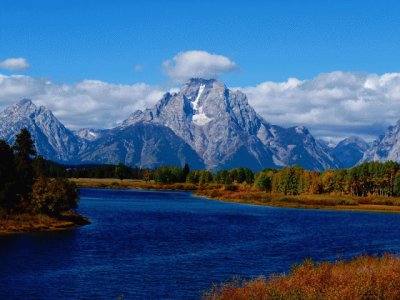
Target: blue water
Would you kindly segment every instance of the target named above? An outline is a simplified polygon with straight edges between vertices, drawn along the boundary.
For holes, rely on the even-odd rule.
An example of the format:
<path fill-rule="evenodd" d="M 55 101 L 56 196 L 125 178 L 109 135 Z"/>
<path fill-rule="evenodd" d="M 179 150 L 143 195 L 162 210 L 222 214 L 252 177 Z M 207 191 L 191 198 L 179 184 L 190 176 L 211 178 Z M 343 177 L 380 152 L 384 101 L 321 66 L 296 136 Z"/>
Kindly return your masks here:
<path fill-rule="evenodd" d="M 122 295 L 123 299 L 164 298 L 198 298 L 215 283 L 225 282 L 235 276 L 247 278 L 274 273 L 287 272 L 292 264 L 300 262 L 306 258 L 312 258 L 317 261 L 344 259 L 364 253 L 377 255 L 387 252 L 400 254 L 400 215 L 389 214 L 272 208 L 220 202 L 199 198 L 183 192 L 163 192 L 81 189 L 80 212 L 91 219 L 93 224 L 68 231 L 48 233 L 37 233 L 0 237 L 0 299 L 116 299 Z"/>

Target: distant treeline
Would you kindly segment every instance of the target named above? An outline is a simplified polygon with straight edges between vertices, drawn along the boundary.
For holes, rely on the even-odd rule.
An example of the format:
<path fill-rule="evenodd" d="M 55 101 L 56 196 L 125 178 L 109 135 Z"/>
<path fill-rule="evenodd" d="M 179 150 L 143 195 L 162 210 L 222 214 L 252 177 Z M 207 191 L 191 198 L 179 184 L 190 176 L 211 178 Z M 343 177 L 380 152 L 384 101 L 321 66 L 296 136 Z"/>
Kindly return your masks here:
<path fill-rule="evenodd" d="M 33 162 L 35 170 L 46 175 L 46 176 L 55 178 L 59 177 L 66 178 L 108 178 L 131 179 L 142 179 L 144 171 L 138 167 L 132 168 L 120 163 L 116 165 L 108 164 L 93 164 L 71 165 L 62 165 L 49 160 L 44 159 L 42 156 L 38 156 Z"/>
<path fill-rule="evenodd" d="M 237 168 L 230 170 L 222 170 L 214 174 L 205 170 L 188 172 L 185 178 L 183 170 L 175 167 L 165 167 L 159 168 L 152 172 L 150 177 L 157 182 L 164 182 L 168 183 L 185 181 L 196 184 L 203 184 L 212 183 L 225 184 L 226 189 L 235 189 L 235 184 L 244 184 L 251 185 L 255 188 L 266 192 L 279 193 L 287 195 L 312 194 L 318 194 L 331 193 L 356 196 L 368 196 L 372 195 L 385 196 L 400 196 L 400 164 L 390 161 L 385 163 L 375 162 L 364 163 L 351 169 L 333 170 L 329 170 L 322 172 L 309 171 L 297 166 L 280 169 L 267 169 L 260 172 L 253 172 L 247 168 Z"/>
<path fill-rule="evenodd" d="M 42 172 L 51 177 L 102 178 L 135 179 L 165 183 L 188 182 L 194 184 L 224 184 L 226 189 L 235 189 L 236 184 L 245 184 L 266 192 L 279 193 L 287 195 L 312 194 L 319 194 L 330 193 L 357 196 L 368 196 L 372 195 L 385 196 L 400 196 L 400 164 L 391 161 L 383 163 L 377 162 L 364 163 L 351 169 L 331 170 L 320 172 L 306 170 L 298 166 L 288 167 L 281 169 L 268 169 L 258 172 L 254 172 L 247 168 L 236 168 L 229 170 L 222 170 L 215 173 L 205 170 L 191 170 L 187 164 L 183 168 L 175 167 L 160 167 L 154 170 L 127 167 L 121 163 L 117 165 L 93 165 L 63 166 L 38 158 L 35 163 L 38 167 L 43 168 Z"/>

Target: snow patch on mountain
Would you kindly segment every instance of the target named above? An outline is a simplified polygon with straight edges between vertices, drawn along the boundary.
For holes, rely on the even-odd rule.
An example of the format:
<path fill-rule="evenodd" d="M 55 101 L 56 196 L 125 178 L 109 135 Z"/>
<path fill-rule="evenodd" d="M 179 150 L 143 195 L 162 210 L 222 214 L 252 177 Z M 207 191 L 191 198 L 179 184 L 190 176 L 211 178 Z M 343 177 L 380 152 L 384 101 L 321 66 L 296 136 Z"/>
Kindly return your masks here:
<path fill-rule="evenodd" d="M 89 141 L 93 141 L 99 138 L 104 134 L 105 130 L 96 129 L 88 128 L 83 128 L 73 132 L 75 135 L 81 138 Z"/>
<path fill-rule="evenodd" d="M 209 123 L 212 119 L 208 117 L 207 116 L 203 111 L 203 107 L 199 105 L 199 102 L 205 88 L 205 84 L 201 84 L 199 88 L 198 94 L 196 98 L 192 103 L 193 113 L 192 119 L 193 123 L 199 126 L 203 126 Z"/>
<path fill-rule="evenodd" d="M 319 170 L 336 167 L 332 157 L 316 142 L 307 129 L 303 126 L 288 129 L 271 125 L 260 117 L 249 104 L 246 95 L 240 91 L 231 91 L 223 83 L 213 79 L 209 80 L 195 78 L 190 80 L 176 93 L 172 94 L 168 93 L 151 109 L 147 109 L 142 112 L 136 112 L 123 122 L 123 126 L 145 122 L 155 123 L 168 127 L 193 148 L 204 161 L 207 168 L 214 170 L 232 167 L 245 166 L 256 170 L 271 167 L 278 167 L 298 164 L 307 168 Z"/>
<path fill-rule="evenodd" d="M 151 108 L 134 112 L 119 126 L 112 129 L 102 130 L 86 128 L 73 132 L 67 129 L 44 107 L 37 107 L 29 100 L 24 100 L 0 113 L 0 138 L 6 139 L 10 144 L 20 129 L 27 127 L 33 135 L 39 153 L 49 159 L 71 163 L 78 162 L 115 163 L 122 162 L 134 166 L 156 167 L 162 164 L 181 165 L 187 162 L 199 168 L 205 167 L 213 171 L 238 167 L 246 167 L 256 170 L 267 168 L 299 165 L 310 170 L 322 170 L 339 166 L 325 148 L 321 146 L 304 126 L 288 128 L 272 125 L 259 116 L 248 102 L 247 96 L 239 90 L 231 91 L 223 83 L 213 79 L 194 78 L 190 80 L 175 93 L 167 93 Z"/>

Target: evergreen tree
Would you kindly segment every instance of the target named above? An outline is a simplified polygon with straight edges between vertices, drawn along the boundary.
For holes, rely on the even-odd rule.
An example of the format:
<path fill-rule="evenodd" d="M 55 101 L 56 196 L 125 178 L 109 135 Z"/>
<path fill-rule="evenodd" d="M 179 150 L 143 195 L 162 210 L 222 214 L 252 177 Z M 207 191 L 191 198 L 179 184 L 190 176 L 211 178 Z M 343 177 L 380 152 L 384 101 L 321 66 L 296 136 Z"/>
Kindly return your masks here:
<path fill-rule="evenodd" d="M 165 183 L 169 183 L 182 182 L 183 175 L 183 171 L 181 168 L 173 167 L 158 167 L 154 172 L 154 179 L 156 182 Z"/>
<path fill-rule="evenodd" d="M 13 149 L 16 153 L 16 155 L 18 155 L 26 157 L 31 158 L 36 155 L 35 147 L 29 131 L 25 128 L 23 128 L 17 136 L 14 144 Z"/>
<path fill-rule="evenodd" d="M 190 171 L 189 165 L 186 162 L 185 164 L 182 171 L 182 181 L 186 181 L 188 175 Z"/>
<path fill-rule="evenodd" d="M 115 168 L 115 176 L 121 180 L 125 179 L 125 178 L 129 177 L 129 171 L 130 171 L 129 167 L 125 166 L 123 163 L 119 163 Z"/>
<path fill-rule="evenodd" d="M 245 180 L 248 184 L 252 184 L 254 181 L 254 175 L 253 171 L 248 168 L 244 168 L 243 170 L 245 178 Z"/>
<path fill-rule="evenodd" d="M 16 194 L 15 171 L 15 167 L 14 156 L 12 150 L 4 140 L 0 140 L 0 207 L 10 210 L 16 206 L 17 202 Z"/>
<path fill-rule="evenodd" d="M 36 153 L 33 140 L 31 139 L 31 135 L 25 127 L 16 137 L 15 143 L 12 148 L 15 154 L 15 163 L 16 167 L 17 179 L 18 190 L 21 197 L 27 202 L 29 198 L 29 194 L 31 190 L 34 180 L 34 173 L 32 163 L 32 158 Z"/>

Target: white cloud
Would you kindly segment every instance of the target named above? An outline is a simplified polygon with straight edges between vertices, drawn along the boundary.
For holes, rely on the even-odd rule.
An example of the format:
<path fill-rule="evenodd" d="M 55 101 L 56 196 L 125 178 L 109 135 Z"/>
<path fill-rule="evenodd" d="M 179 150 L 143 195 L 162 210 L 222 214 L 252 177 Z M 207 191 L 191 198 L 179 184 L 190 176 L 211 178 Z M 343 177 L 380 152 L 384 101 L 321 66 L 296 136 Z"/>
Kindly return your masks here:
<path fill-rule="evenodd" d="M 250 103 L 256 110 L 261 115 L 270 123 L 285 126 L 306 125 L 315 136 L 336 140 L 352 135 L 359 135 L 371 141 L 384 131 L 387 126 L 395 124 L 400 118 L 400 73 L 392 73 L 379 76 L 376 74 L 339 72 L 324 73 L 312 79 L 303 81 L 292 78 L 285 82 L 265 82 L 253 87 L 241 88 L 247 95 Z"/>
<path fill-rule="evenodd" d="M 400 72 L 380 75 L 374 74 L 342 72 L 323 73 L 309 80 L 300 80 L 291 78 L 284 82 L 265 82 L 256 86 L 239 88 L 248 95 L 249 102 L 262 117 L 268 122 L 286 127 L 300 125 L 306 125 L 315 137 L 336 140 L 352 135 L 358 135 L 371 140 L 383 133 L 387 126 L 395 124 L 400 117 Z M 0 110 L 24 98 L 30 98 L 38 105 L 43 105 L 52 110 L 56 117 L 68 127 L 74 129 L 85 127 L 111 128 L 126 118 L 137 109 L 144 109 L 153 106 L 162 96 L 166 89 L 162 86 L 139 83 L 130 85 L 114 84 L 96 80 L 86 80 L 73 84 L 65 84 L 19 75 L 0 75 Z M 177 92 L 177 88 L 168 90 Z"/>
<path fill-rule="evenodd" d="M 9 76 L 0 74 L 0 111 L 10 105 L 14 104 L 22 98 L 30 98 L 37 105 L 43 105 L 52 110 L 55 116 L 69 128 L 74 129 L 85 127 L 105 128 L 109 128 L 114 126 L 125 119 L 133 112 L 138 109 L 142 109 L 153 106 L 162 96 L 164 92 L 161 87 L 140 83 L 130 85 L 112 84 L 96 80 L 85 80 L 72 85 L 55 83 L 51 81 L 43 79 L 36 79 L 28 76 L 14 75 Z"/>
<path fill-rule="evenodd" d="M 198 77 L 207 79 L 216 78 L 225 73 L 231 72 L 237 68 L 236 64 L 227 57 L 220 55 L 214 54 L 204 51 L 188 51 L 184 52 L 180 52 L 170 60 L 164 61 L 163 66 L 165 73 L 174 81 L 181 82 L 194 77 Z"/>
<path fill-rule="evenodd" d="M 9 58 L 2 61 L 0 61 L 0 69 L 13 70 L 28 69 L 30 66 L 25 58 Z"/>

